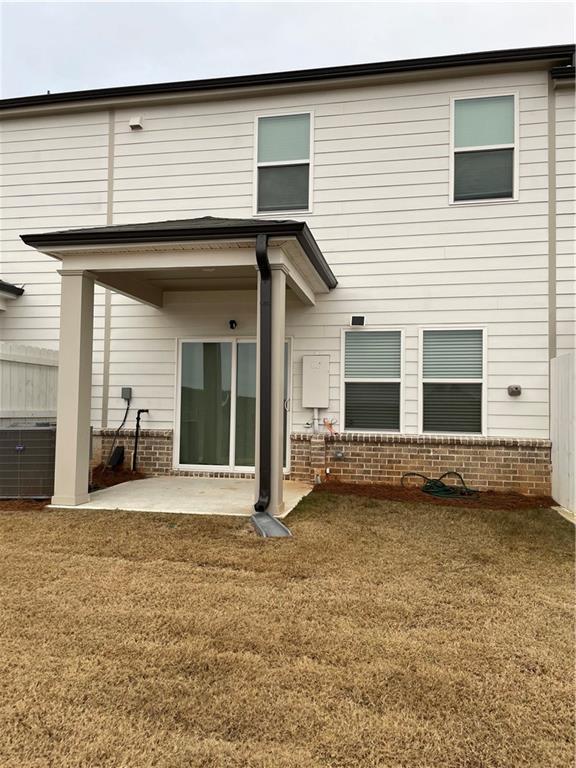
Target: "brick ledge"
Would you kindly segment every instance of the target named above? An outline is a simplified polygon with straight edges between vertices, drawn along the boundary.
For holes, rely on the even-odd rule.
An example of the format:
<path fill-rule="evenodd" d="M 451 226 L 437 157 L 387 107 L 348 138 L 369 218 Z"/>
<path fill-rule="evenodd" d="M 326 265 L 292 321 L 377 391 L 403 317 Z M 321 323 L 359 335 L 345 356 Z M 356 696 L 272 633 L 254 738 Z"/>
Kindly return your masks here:
<path fill-rule="evenodd" d="M 499 447 L 536 448 L 551 448 L 551 443 L 548 439 L 526 438 L 467 436 L 449 436 L 393 434 L 355 433 L 346 432 L 333 435 L 322 433 L 315 434 L 307 433 L 291 433 L 291 440 L 295 442 L 310 442 L 313 438 L 330 443 L 414 444 L 427 445 L 449 445 Z"/>

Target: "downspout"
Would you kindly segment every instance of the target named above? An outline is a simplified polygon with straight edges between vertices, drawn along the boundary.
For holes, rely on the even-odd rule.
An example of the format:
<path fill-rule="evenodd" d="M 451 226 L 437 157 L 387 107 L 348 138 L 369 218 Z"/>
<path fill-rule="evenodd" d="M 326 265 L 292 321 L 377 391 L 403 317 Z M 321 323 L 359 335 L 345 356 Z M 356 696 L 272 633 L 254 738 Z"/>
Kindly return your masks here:
<path fill-rule="evenodd" d="M 268 255 L 268 234 L 258 234 L 256 240 L 256 256 L 257 264 L 260 275 L 260 338 L 259 383 L 260 398 L 259 407 L 259 481 L 258 498 L 254 506 L 256 512 L 265 512 L 269 506 L 271 495 L 271 366 L 272 355 L 271 334 L 272 315 L 271 287 L 271 270 Z"/>
<path fill-rule="evenodd" d="M 258 535 L 265 537 L 292 537 L 291 532 L 283 523 L 268 512 L 271 499 L 272 477 L 271 457 L 272 443 L 271 433 L 272 429 L 272 273 L 268 255 L 268 234 L 258 234 L 256 240 L 256 259 L 260 277 L 259 311 L 260 317 L 259 376 L 259 462 L 258 497 L 254 506 L 255 512 L 250 519 Z"/>

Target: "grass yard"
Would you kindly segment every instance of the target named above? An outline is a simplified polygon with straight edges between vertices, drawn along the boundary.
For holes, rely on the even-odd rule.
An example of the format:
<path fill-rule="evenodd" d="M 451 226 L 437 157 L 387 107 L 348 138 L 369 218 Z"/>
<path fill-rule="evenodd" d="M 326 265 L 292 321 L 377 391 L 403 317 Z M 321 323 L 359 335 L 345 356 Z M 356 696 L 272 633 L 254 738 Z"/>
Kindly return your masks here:
<path fill-rule="evenodd" d="M 183 516 L 36 510 L 0 512 L 0 765 L 4 768 L 407 768 L 567 768 L 572 765 L 573 620 L 573 526 L 551 510 L 480 510 L 312 493 L 289 518 L 294 540 L 257 540 L 244 521 Z"/>

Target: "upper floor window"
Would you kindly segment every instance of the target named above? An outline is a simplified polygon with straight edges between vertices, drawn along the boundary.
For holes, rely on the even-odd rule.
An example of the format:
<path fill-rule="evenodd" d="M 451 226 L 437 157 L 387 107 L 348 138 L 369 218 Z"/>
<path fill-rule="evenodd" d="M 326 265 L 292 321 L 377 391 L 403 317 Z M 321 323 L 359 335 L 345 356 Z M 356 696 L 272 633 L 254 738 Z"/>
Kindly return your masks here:
<path fill-rule="evenodd" d="M 304 211 L 310 209 L 311 114 L 306 113 L 259 117 L 257 122 L 257 212 L 292 211 Z"/>
<path fill-rule="evenodd" d="M 515 195 L 516 136 L 515 123 L 515 95 L 503 95 L 477 98 L 459 98 L 454 100 L 453 121 L 453 202 L 514 199 Z"/>

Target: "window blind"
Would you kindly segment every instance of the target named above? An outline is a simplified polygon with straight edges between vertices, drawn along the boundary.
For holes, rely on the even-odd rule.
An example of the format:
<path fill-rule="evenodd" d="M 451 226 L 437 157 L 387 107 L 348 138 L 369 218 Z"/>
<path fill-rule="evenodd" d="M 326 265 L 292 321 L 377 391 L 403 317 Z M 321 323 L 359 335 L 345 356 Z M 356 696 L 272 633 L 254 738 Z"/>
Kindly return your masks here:
<path fill-rule="evenodd" d="M 439 432 L 482 433 L 482 384 L 442 383 L 423 383 L 423 431 L 428 432 Z"/>
<path fill-rule="evenodd" d="M 345 428 L 357 430 L 400 430 L 400 382 L 346 382 L 345 387 Z"/>
<path fill-rule="evenodd" d="M 350 332 L 346 334 L 345 353 L 345 378 L 369 379 L 374 378 L 390 379 L 401 378 L 401 331 L 370 331 L 368 332 Z"/>
<path fill-rule="evenodd" d="M 423 379 L 481 379 L 483 375 L 483 331 L 478 329 L 449 329 L 447 330 L 425 330 L 423 336 Z"/>

